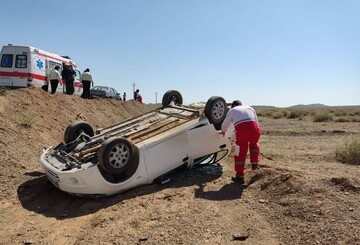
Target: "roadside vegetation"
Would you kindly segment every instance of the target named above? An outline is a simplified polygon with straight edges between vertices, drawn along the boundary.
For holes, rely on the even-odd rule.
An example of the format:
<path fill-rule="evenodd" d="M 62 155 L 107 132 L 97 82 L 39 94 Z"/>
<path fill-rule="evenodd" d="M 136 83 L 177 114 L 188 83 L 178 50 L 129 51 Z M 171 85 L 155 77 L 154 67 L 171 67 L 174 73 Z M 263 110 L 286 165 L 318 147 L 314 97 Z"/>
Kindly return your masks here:
<path fill-rule="evenodd" d="M 17 124 L 24 127 L 30 127 L 35 123 L 36 119 L 35 115 L 30 112 L 25 112 L 18 116 L 16 120 Z"/>
<path fill-rule="evenodd" d="M 0 87 L 0 96 L 4 96 L 6 91 L 6 88 L 1 86 Z"/>
<path fill-rule="evenodd" d="M 360 165 L 360 140 L 358 139 L 356 139 L 345 143 L 345 145 L 338 148 L 336 152 L 336 159 L 337 161 L 349 164 Z"/>
<path fill-rule="evenodd" d="M 340 122 L 338 123 L 347 122 L 360 122 L 360 106 L 350 106 L 346 107 L 329 107 L 307 108 L 256 108 L 257 113 L 259 117 L 266 117 L 276 119 L 284 118 L 289 119 L 305 120 L 309 120 L 315 122 Z"/>

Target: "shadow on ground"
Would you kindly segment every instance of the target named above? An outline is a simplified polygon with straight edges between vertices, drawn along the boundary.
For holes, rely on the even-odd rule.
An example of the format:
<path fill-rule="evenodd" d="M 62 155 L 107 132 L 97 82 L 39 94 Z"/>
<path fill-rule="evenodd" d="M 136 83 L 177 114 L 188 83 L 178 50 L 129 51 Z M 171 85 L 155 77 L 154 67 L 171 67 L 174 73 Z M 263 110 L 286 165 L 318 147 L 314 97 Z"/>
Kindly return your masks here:
<path fill-rule="evenodd" d="M 99 198 L 88 198 L 73 196 L 60 190 L 53 186 L 43 173 L 39 172 L 31 172 L 25 174 L 34 178 L 20 185 L 17 190 L 17 193 L 22 206 L 26 209 L 43 215 L 47 217 L 53 217 L 57 219 L 64 219 L 82 216 L 94 213 L 101 209 L 106 208 L 124 201 L 138 197 L 152 194 L 168 188 L 179 188 L 187 186 L 203 186 L 208 182 L 213 181 L 221 176 L 223 168 L 219 165 L 209 165 L 203 167 L 170 174 L 171 181 L 163 185 L 154 184 L 140 187 L 132 190 L 107 197 Z M 236 193 L 236 186 L 228 185 L 222 188 L 217 194 L 197 191 L 198 197 L 212 200 L 231 199 L 239 198 L 239 193 Z"/>
<path fill-rule="evenodd" d="M 199 188 L 195 190 L 195 197 L 204 199 L 217 201 L 228 200 L 232 200 L 241 198 L 243 191 L 246 187 L 247 186 L 240 185 L 237 183 L 232 183 L 224 185 L 221 189 L 220 189 L 216 191 L 204 191 L 204 185 L 200 185 L 200 187 Z"/>

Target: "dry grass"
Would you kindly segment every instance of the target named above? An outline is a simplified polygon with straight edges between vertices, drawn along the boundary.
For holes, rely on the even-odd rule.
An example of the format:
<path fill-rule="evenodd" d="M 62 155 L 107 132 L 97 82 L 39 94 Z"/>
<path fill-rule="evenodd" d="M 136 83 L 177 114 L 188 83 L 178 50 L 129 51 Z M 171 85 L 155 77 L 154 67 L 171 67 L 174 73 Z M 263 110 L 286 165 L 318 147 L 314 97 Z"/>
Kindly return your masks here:
<path fill-rule="evenodd" d="M 341 123 L 344 122 L 360 122 L 360 106 L 349 106 L 347 107 L 330 107 L 308 108 L 301 108 L 297 109 L 293 108 L 258 108 L 256 109 L 258 116 L 261 116 L 276 119 L 285 118 L 289 119 L 308 120 L 315 122 L 327 122 L 332 121 Z"/>
<path fill-rule="evenodd" d="M 34 124 L 36 120 L 36 116 L 30 112 L 26 112 L 22 114 L 16 119 L 17 124 L 24 127 L 30 127 Z"/>
<path fill-rule="evenodd" d="M 349 164 L 360 165 L 360 140 L 356 139 L 349 142 L 346 142 L 344 146 L 338 148 L 336 152 L 336 159 L 337 161 Z"/>

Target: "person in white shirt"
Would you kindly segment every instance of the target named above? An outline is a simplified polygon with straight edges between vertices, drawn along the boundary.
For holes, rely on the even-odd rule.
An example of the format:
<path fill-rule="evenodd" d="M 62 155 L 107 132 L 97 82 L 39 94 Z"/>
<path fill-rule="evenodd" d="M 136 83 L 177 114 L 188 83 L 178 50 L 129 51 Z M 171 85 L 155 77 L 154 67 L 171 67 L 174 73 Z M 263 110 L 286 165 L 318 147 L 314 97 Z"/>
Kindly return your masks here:
<path fill-rule="evenodd" d="M 58 66 L 56 66 L 50 71 L 49 78 L 51 86 L 51 94 L 54 94 L 56 91 L 59 83 L 61 79 L 61 76 L 59 71 L 60 67 Z"/>
<path fill-rule="evenodd" d="M 234 151 L 235 169 L 236 175 L 232 180 L 244 185 L 244 170 L 247 152 L 250 147 L 250 161 L 252 166 L 252 170 L 258 169 L 259 165 L 259 160 L 260 148 L 258 143 L 261 133 L 261 132 L 257 115 L 255 111 L 252 107 L 244 105 L 238 100 L 234 100 L 232 104 L 231 108 L 228 112 L 222 124 L 221 130 L 220 134 L 224 135 L 231 123 L 234 125 L 236 138 Z"/>
<path fill-rule="evenodd" d="M 95 85 L 94 84 L 93 82 L 92 75 L 91 76 L 90 71 L 89 68 L 85 69 L 80 78 L 81 83 L 82 81 L 83 87 L 83 92 L 81 96 L 82 98 L 86 99 L 90 99 L 90 87 Z"/>

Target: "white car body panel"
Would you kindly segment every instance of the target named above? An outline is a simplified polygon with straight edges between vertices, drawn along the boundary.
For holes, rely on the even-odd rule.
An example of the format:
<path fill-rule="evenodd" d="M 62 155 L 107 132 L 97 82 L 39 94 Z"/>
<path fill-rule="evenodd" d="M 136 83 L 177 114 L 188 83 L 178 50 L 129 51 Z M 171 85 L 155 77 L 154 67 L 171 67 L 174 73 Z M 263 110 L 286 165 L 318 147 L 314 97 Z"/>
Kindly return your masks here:
<path fill-rule="evenodd" d="M 107 128 L 99 129 L 98 134 L 91 137 L 91 140 L 98 140 L 104 137 L 111 137 L 114 135 L 120 135 L 130 140 L 138 151 L 138 165 L 130 177 L 124 178 L 124 180 L 118 181 L 116 175 L 112 176 L 107 172 L 99 170 L 99 163 L 93 161 L 83 162 L 80 164 L 71 164 L 72 160 L 67 157 L 71 155 L 74 160 L 72 153 L 64 153 L 56 148 L 47 148 L 41 156 L 40 162 L 48 178 L 55 186 L 64 191 L 72 194 L 81 195 L 110 195 L 128 190 L 143 185 L 152 183 L 155 179 L 168 173 L 180 167 L 192 168 L 194 164 L 194 160 L 200 157 L 205 157 L 209 155 L 213 155 L 218 152 L 224 152 L 225 157 L 230 149 L 230 142 L 217 131 L 207 118 L 190 109 L 175 107 L 169 107 L 155 112 L 151 112 Z M 74 162 L 80 162 L 80 158 Z"/>

